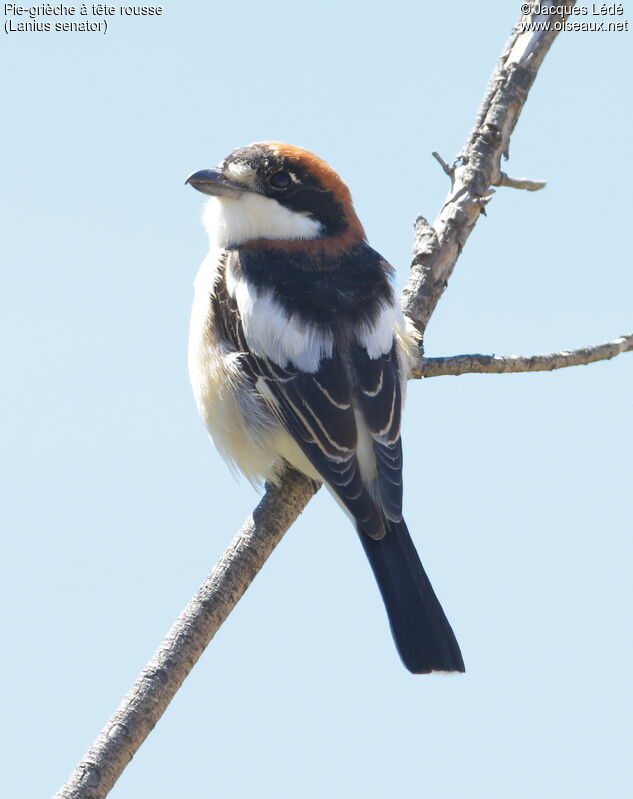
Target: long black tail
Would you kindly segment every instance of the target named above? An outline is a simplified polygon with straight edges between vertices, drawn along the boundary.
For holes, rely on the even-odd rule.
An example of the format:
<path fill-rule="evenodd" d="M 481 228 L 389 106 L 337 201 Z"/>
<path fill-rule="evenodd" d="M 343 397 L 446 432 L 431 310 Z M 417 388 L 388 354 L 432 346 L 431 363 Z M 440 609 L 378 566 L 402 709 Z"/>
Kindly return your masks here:
<path fill-rule="evenodd" d="M 358 532 L 379 586 L 387 612 L 394 640 L 403 663 L 410 672 L 418 674 L 434 671 L 466 671 L 458 643 L 422 565 L 404 520 L 396 523 L 388 522 L 385 536 L 379 540 L 370 539 L 366 534 Z"/>

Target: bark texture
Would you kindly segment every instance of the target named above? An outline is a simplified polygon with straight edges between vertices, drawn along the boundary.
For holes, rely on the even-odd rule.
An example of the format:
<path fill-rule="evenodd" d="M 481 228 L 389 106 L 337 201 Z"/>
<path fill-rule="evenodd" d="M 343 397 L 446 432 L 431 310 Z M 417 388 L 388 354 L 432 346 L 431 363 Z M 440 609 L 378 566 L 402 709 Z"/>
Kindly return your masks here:
<path fill-rule="evenodd" d="M 288 469 L 281 486 L 268 486 L 264 496 L 252 515 L 248 518 L 219 561 L 174 624 L 117 709 L 63 787 L 55 795 L 55 799 L 99 799 L 105 797 L 156 723 L 208 644 L 290 526 L 317 489 L 317 485 L 296 472 Z"/>
<path fill-rule="evenodd" d="M 416 220 L 412 265 L 401 299 L 404 310 L 422 335 L 445 288 L 464 245 L 479 217 L 494 193 L 493 185 L 536 190 L 546 185 L 541 181 L 511 178 L 501 170 L 501 157 L 508 157 L 510 138 L 541 64 L 557 34 L 552 23 L 565 17 L 546 16 L 551 21 L 550 31 L 527 32 L 522 28 L 528 20 L 541 21 L 543 16 L 531 14 L 520 18 L 504 48 L 492 75 L 469 137 L 452 166 L 445 163 L 438 154 L 433 153 L 451 179 L 450 190 L 432 226 L 421 216 Z M 564 8 L 569 9 L 575 3 L 567 3 Z"/>
<path fill-rule="evenodd" d="M 603 360 L 608 360 L 622 353 L 633 351 L 633 333 L 619 337 L 614 340 L 591 346 L 553 353 L 529 356 L 511 355 L 504 356 L 475 354 L 467 354 L 445 357 L 421 358 L 419 363 L 413 370 L 412 377 L 416 378 L 449 375 L 456 376 L 469 373 L 509 373 L 543 371 L 550 371 L 570 366 L 585 365 Z"/>

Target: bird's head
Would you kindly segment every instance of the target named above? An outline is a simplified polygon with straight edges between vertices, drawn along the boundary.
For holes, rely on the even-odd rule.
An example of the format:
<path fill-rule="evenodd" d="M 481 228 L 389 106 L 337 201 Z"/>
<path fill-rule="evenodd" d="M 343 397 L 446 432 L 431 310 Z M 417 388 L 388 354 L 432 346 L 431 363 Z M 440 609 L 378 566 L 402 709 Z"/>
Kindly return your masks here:
<path fill-rule="evenodd" d="M 190 175 L 186 182 L 199 191 L 211 197 L 205 212 L 205 223 L 210 236 L 221 246 L 230 248 L 241 246 L 278 246 L 283 239 L 283 246 L 335 250 L 349 247 L 365 239 L 365 234 L 354 210 L 349 190 L 339 176 L 327 163 L 310 152 L 295 146 L 274 142 L 258 142 L 232 151 L 215 169 L 201 170 Z"/>

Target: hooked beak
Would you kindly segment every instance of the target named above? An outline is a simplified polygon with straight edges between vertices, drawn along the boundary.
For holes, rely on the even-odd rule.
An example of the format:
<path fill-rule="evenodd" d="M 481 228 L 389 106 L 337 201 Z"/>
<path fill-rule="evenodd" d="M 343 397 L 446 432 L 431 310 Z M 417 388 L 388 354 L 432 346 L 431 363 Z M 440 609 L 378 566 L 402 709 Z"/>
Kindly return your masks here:
<path fill-rule="evenodd" d="M 246 188 L 237 184 L 230 182 L 219 170 L 211 169 L 203 169 L 192 174 L 186 179 L 185 183 L 190 185 L 197 190 L 207 195 L 221 197 L 236 197 L 246 191 Z"/>

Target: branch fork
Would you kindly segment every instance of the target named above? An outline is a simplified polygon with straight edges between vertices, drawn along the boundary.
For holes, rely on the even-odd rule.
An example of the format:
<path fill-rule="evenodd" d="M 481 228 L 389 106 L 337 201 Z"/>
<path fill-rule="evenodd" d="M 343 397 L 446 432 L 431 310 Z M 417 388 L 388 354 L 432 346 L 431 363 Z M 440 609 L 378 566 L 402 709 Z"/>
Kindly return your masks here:
<path fill-rule="evenodd" d="M 443 170 L 445 174 L 449 176 L 452 180 L 455 170 L 455 165 L 451 166 L 448 165 L 437 151 L 433 151 L 431 154 L 434 159 L 439 163 Z"/>

